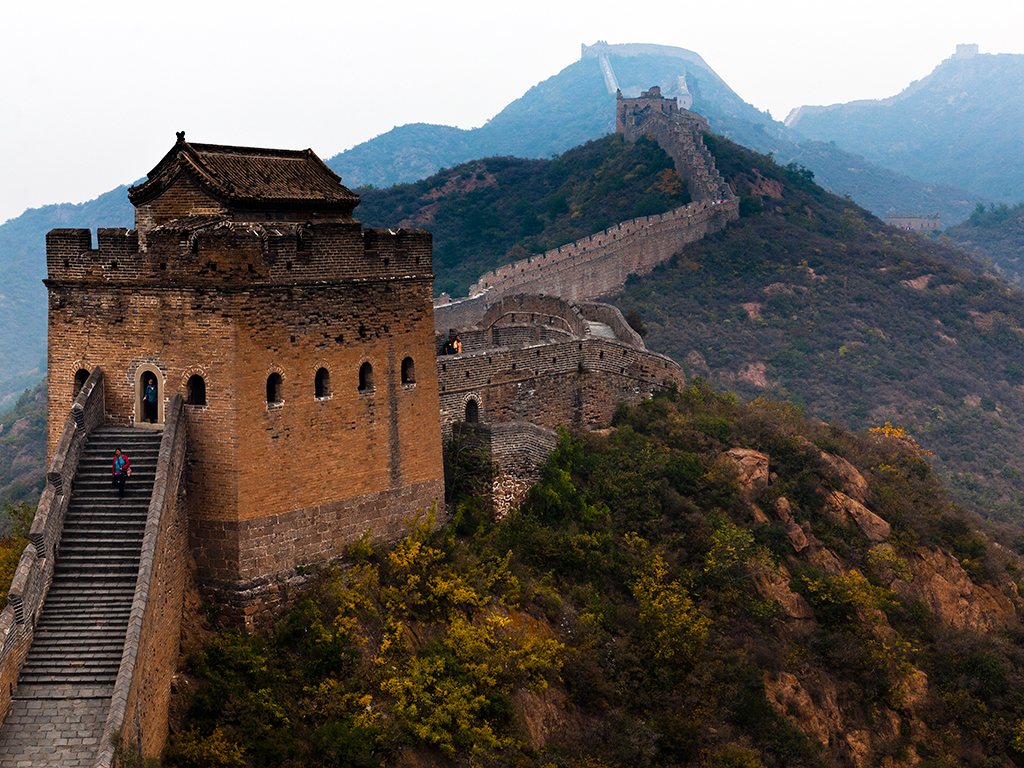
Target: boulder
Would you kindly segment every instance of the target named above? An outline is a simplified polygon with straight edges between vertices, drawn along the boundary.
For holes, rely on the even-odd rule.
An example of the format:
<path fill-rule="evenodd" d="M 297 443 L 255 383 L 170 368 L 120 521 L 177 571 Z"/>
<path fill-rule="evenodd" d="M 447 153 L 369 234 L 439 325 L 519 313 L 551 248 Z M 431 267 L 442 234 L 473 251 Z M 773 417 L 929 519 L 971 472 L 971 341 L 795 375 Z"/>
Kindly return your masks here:
<path fill-rule="evenodd" d="M 754 501 L 768 486 L 768 475 L 769 458 L 766 454 L 749 449 L 735 448 L 724 453 L 723 457 L 728 458 L 737 468 L 737 478 L 742 496 L 748 501 Z"/>
<path fill-rule="evenodd" d="M 860 529 L 868 540 L 874 544 L 885 541 L 891 533 L 891 526 L 882 518 L 869 510 L 861 503 L 841 492 L 833 491 L 829 496 L 826 502 L 826 511 L 836 519 L 841 521 L 852 520 Z"/>
<path fill-rule="evenodd" d="M 975 584 L 956 558 L 938 548 L 921 547 L 910 561 L 910 567 L 913 574 L 913 581 L 897 580 L 892 583 L 892 590 L 902 597 L 923 601 L 940 621 L 961 630 L 987 631 L 996 626 L 1010 621 L 1015 615 L 1013 602 L 995 587 Z"/>

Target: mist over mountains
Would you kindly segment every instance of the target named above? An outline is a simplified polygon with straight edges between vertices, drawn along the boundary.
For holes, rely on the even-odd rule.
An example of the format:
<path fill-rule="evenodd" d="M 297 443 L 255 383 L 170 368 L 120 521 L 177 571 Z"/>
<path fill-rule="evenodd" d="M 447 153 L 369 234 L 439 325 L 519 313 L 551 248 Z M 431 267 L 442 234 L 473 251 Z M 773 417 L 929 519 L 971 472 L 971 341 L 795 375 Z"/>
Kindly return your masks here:
<path fill-rule="evenodd" d="M 615 88 L 629 96 L 655 85 L 708 118 L 712 130 L 745 146 L 773 156 L 781 164 L 795 162 L 812 170 L 821 186 L 848 197 L 880 216 L 890 208 L 939 212 L 945 225 L 964 220 L 987 197 L 936 183 L 923 183 L 875 164 L 828 141 L 809 140 L 741 99 L 695 52 L 667 46 L 595 44 L 578 61 L 534 87 L 479 128 L 468 130 L 436 125 L 416 124 L 402 126 L 329 159 L 328 163 L 350 187 L 384 186 L 426 178 L 441 168 L 493 155 L 546 159 L 614 131 Z M 0 399 L 19 393 L 41 375 L 45 354 L 46 298 L 42 281 L 45 277 L 45 233 L 56 227 L 132 227 L 134 217 L 123 186 L 86 203 L 52 205 L 30 210 L 0 226 L 0 266 L 6 278 L 0 301 Z M 948 118 L 976 119 L 971 114 L 950 110 Z M 975 142 L 978 152 L 989 151 L 980 138 Z M 1016 140 L 1012 136 L 1000 140 L 1009 147 Z M 976 81 L 964 78 L 965 88 Z M 990 135 L 1000 130 L 993 122 Z"/>
<path fill-rule="evenodd" d="M 846 194 L 880 217 L 891 208 L 938 212 L 945 224 L 963 221 L 984 197 L 942 183 L 922 183 L 875 164 L 830 141 L 809 140 L 743 100 L 695 52 L 669 46 L 600 44 L 584 48 L 584 57 L 528 91 L 483 126 L 469 130 L 426 124 L 404 125 L 327 160 L 348 186 L 386 186 L 423 179 L 440 169 L 482 157 L 510 155 L 527 158 L 545 158 L 614 131 L 615 87 L 629 98 L 654 85 L 708 119 L 712 131 L 784 163 L 796 162 L 813 170 L 820 184 L 841 195 Z"/>
<path fill-rule="evenodd" d="M 806 138 L 832 142 L 878 165 L 917 180 L 952 185 L 983 196 L 1013 204 L 1024 199 L 1024 168 L 1016 161 L 1024 152 L 1024 54 L 976 54 L 977 46 L 960 46 L 957 54 L 939 64 L 932 73 L 891 98 L 825 106 L 803 106 L 793 111 L 786 119 L 787 126 Z"/>

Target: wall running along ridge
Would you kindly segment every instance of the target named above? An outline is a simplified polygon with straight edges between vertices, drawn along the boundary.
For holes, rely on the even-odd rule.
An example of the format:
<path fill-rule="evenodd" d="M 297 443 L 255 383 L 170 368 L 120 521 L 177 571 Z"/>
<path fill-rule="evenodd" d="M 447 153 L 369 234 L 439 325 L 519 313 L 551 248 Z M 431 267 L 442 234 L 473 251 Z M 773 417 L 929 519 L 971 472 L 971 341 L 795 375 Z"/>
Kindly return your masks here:
<path fill-rule="evenodd" d="M 615 293 L 622 289 L 629 274 L 643 275 L 681 251 L 685 245 L 721 230 L 730 222 L 738 218 L 738 198 L 722 201 L 694 202 L 663 214 L 632 219 L 585 238 L 484 274 L 470 289 L 470 297 L 446 303 L 438 302 L 434 305 L 436 331 L 446 333 L 449 328 L 463 328 L 474 324 L 489 305 L 503 296 L 519 293 L 547 294 L 573 301 L 583 301 Z"/>

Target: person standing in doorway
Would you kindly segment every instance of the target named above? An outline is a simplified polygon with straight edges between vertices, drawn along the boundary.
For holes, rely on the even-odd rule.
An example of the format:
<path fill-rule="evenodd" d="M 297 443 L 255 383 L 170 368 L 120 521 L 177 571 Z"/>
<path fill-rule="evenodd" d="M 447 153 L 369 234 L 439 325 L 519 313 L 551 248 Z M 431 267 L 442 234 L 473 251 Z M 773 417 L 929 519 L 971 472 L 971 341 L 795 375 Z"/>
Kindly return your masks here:
<path fill-rule="evenodd" d="M 112 465 L 112 484 L 118 486 L 118 496 L 123 497 L 127 477 L 131 475 L 130 462 L 128 457 L 124 455 L 120 449 L 116 449 Z"/>
<path fill-rule="evenodd" d="M 155 424 L 157 419 L 157 402 L 158 392 L 155 378 L 150 377 L 147 382 L 144 392 L 143 400 L 144 408 L 144 420 L 147 420 Z"/>

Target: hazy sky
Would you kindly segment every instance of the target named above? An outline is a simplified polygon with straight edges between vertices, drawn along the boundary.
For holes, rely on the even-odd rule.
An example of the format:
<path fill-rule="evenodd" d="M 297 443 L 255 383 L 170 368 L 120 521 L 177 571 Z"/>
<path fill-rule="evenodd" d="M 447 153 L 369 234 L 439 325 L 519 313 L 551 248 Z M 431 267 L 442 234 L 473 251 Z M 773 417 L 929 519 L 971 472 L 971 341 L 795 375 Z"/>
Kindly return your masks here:
<path fill-rule="evenodd" d="M 140 0 L 9 0 L 0 7 L 2 110 L 0 122 L 0 222 L 48 202 L 81 202 L 145 175 L 171 146 L 179 129 L 192 141 L 316 150 L 324 159 L 404 123 L 425 122 L 477 127 L 527 90 L 580 58 L 580 44 L 645 42 L 677 46 L 697 52 L 742 98 L 781 120 L 795 106 L 891 96 L 927 74 L 962 43 L 976 43 L 987 53 L 1024 53 L 1024 3 L 1019 0 L 858 0 L 702 0 L 460 2 L 455 0 L 375 0 L 358 4 L 341 0 L 174 0 L 157 4 Z"/>

